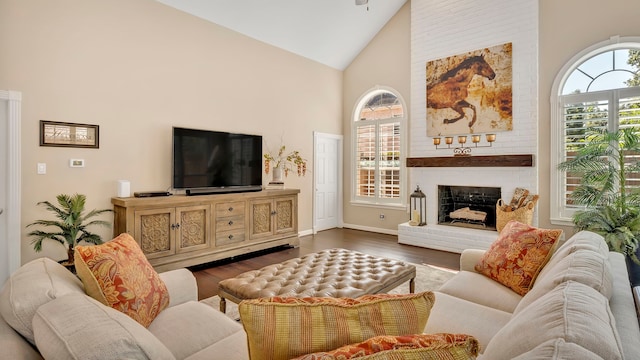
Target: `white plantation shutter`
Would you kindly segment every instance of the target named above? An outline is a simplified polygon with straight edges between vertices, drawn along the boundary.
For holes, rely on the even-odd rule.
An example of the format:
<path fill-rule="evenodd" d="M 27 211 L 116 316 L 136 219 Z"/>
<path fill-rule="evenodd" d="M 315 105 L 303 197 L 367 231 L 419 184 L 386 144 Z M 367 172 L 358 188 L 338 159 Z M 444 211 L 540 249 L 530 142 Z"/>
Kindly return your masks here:
<path fill-rule="evenodd" d="M 550 207 L 551 223 L 561 225 L 573 225 L 572 218 L 579 206 L 572 203 L 570 196 L 580 181 L 577 174 L 568 173 L 558 169 L 559 164 L 574 157 L 577 151 L 587 143 L 589 130 L 607 130 L 613 132 L 623 128 L 640 127 L 640 88 L 637 81 L 640 76 L 640 67 L 637 61 L 637 56 L 640 49 L 640 37 L 614 37 L 582 50 L 566 63 L 557 75 L 552 88 L 551 105 L 551 182 Z M 640 177 L 633 175 L 626 179 L 627 185 L 633 187 L 640 187 Z M 629 163 L 640 157 L 640 154 L 624 154 Z"/>
<path fill-rule="evenodd" d="M 400 126 L 399 122 L 381 124 L 378 139 L 379 161 L 378 165 L 380 180 L 380 189 L 379 193 L 381 198 L 392 199 L 396 199 L 400 197 L 400 162 L 399 158 L 400 152 L 400 137 L 399 130 Z"/>
<path fill-rule="evenodd" d="M 404 121 L 404 111 L 400 99 L 390 91 L 378 91 L 372 92 L 362 100 L 360 108 L 354 121 L 354 178 L 353 201 L 374 204 L 392 204 L 400 205 L 404 204 L 403 191 L 401 186 L 403 170 L 402 163 L 403 156 L 402 151 L 402 125 Z"/>
<path fill-rule="evenodd" d="M 357 184 L 356 191 L 357 196 L 364 197 L 371 197 L 375 196 L 376 150 L 376 128 L 375 123 L 357 126 L 357 163 L 356 180 Z"/>
<path fill-rule="evenodd" d="M 561 117 L 563 125 L 562 142 L 559 163 L 573 158 L 578 150 L 585 145 L 590 130 L 601 130 L 616 131 L 622 128 L 637 127 L 640 131 L 640 88 L 630 88 L 566 95 L 561 97 Z M 566 172 L 562 178 L 561 189 L 562 213 L 569 218 L 579 206 L 572 203 L 571 198 L 571 193 L 581 181 L 578 175 Z M 636 187 L 640 186 L 640 178 L 636 177 L 627 178 L 627 184 Z M 625 154 L 629 161 L 639 158 L 640 154 Z"/>

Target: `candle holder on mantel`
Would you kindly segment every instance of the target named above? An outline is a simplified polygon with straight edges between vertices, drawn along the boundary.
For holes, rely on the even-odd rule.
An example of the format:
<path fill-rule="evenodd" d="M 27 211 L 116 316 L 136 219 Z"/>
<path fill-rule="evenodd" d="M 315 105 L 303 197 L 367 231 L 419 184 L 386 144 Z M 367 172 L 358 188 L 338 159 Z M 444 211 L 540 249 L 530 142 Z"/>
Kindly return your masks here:
<path fill-rule="evenodd" d="M 467 135 L 458 135 L 457 138 L 458 144 L 461 146 L 453 148 L 454 156 L 470 156 L 472 147 L 466 146 L 465 145 L 467 142 Z M 496 141 L 496 134 L 491 133 L 485 135 L 486 141 L 489 145 L 479 145 L 481 139 L 481 135 L 477 134 L 471 134 L 471 141 L 474 145 L 473 148 L 488 147 L 492 147 L 492 143 Z M 442 137 L 433 137 L 433 143 L 437 149 L 452 149 L 451 145 L 453 144 L 454 136 L 448 136 L 443 138 L 447 147 L 445 148 L 440 148 Z"/>
<path fill-rule="evenodd" d="M 416 189 L 410 196 L 410 202 L 411 206 L 410 211 L 410 218 L 409 225 L 416 226 L 422 226 L 426 225 L 426 196 L 421 190 L 418 185 Z"/>

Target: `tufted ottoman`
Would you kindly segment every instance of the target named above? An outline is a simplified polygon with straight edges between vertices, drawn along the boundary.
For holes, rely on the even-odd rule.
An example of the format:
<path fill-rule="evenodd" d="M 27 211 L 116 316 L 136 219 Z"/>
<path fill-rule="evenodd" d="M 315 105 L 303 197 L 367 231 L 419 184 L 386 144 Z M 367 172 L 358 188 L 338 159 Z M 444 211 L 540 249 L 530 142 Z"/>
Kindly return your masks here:
<path fill-rule="evenodd" d="M 354 251 L 342 249 L 329 249 L 264 267 L 258 270 L 249 271 L 232 278 L 219 281 L 220 311 L 226 312 L 226 298 L 238 304 L 241 300 L 276 296 L 289 297 L 346 297 L 353 298 L 368 294 L 382 293 L 387 292 L 405 282 L 410 280 L 410 292 L 414 293 L 415 266 L 400 261 L 368 255 Z"/>

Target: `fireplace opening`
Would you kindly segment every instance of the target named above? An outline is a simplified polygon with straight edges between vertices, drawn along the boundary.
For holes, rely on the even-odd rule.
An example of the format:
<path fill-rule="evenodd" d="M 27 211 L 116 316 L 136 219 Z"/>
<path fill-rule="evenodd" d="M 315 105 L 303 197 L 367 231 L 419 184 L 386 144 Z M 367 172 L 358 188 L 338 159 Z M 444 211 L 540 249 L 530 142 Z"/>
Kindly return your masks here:
<path fill-rule="evenodd" d="M 497 187 L 450 186 L 448 185 L 438 185 L 438 224 L 480 229 L 485 230 L 496 231 L 496 205 L 501 196 L 501 188 Z"/>

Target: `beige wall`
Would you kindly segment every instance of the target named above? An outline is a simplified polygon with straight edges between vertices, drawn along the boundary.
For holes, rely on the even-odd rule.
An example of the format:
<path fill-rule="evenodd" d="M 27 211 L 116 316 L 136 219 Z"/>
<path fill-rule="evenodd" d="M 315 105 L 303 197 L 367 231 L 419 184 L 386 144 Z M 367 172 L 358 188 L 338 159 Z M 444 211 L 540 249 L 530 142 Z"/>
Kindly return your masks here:
<path fill-rule="evenodd" d="M 56 194 L 77 192 L 88 195 L 88 208 L 110 208 L 110 198 L 116 195 L 116 180 L 130 179 L 132 191 L 164 190 L 170 187 L 171 151 L 171 127 L 176 126 L 261 134 L 271 148 L 279 147 L 281 138 L 290 149 L 299 149 L 306 159 L 312 160 L 312 131 L 338 134 L 342 133 L 342 72 L 254 40 L 150 0 L 0 0 L 0 88 L 22 91 L 22 227 L 36 219 L 51 217 L 35 203 L 45 200 L 55 201 Z M 40 147 L 38 123 L 40 119 L 100 125 L 100 149 L 77 149 Z M 312 222 L 311 176 L 300 178 L 289 176 L 286 186 L 301 189 L 299 200 L 299 231 L 310 231 Z M 35 254 L 24 229 L 22 239 L 22 262 L 44 255 L 61 259 L 66 257 L 62 247 L 54 243 L 47 244 L 43 253 Z M 72 158 L 85 159 L 86 168 L 69 168 L 68 161 Z M 47 164 L 47 175 L 36 175 L 36 165 L 39 161 Z M 111 239 L 111 228 L 96 231 L 106 239 Z"/>
<path fill-rule="evenodd" d="M 368 230 L 375 230 L 383 232 L 397 232 L 397 224 L 408 221 L 408 213 L 404 210 L 394 210 L 386 208 L 376 208 L 352 205 L 350 203 L 352 194 L 351 187 L 352 175 L 350 171 L 351 165 L 351 123 L 356 103 L 365 93 L 377 86 L 391 87 L 400 93 L 406 104 L 405 117 L 409 119 L 410 96 L 410 1 L 408 1 L 363 51 L 358 56 L 344 72 L 344 103 L 343 116 L 345 120 L 343 125 L 344 139 L 344 220 L 345 226 Z M 379 214 L 385 214 L 385 219 L 380 221 Z"/>
<path fill-rule="evenodd" d="M 559 227 L 550 223 L 550 202 L 548 196 L 550 192 L 550 102 L 551 88 L 558 72 L 573 56 L 592 45 L 606 40 L 613 36 L 640 36 L 640 29 L 637 18 L 640 13 L 640 1 L 614 0 L 605 2 L 594 0 L 540 0 L 539 67 L 539 150 L 540 184 L 539 223 L 541 227 L 555 228 Z M 571 227 L 563 227 L 570 235 L 573 231 Z"/>

